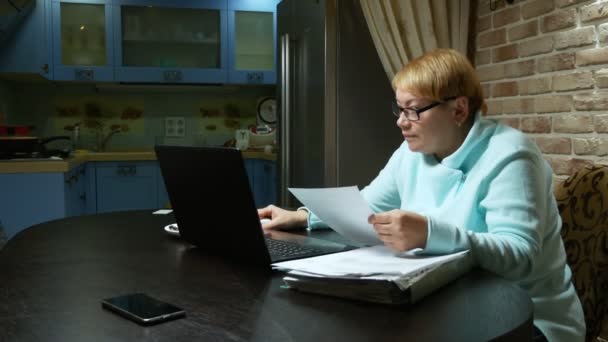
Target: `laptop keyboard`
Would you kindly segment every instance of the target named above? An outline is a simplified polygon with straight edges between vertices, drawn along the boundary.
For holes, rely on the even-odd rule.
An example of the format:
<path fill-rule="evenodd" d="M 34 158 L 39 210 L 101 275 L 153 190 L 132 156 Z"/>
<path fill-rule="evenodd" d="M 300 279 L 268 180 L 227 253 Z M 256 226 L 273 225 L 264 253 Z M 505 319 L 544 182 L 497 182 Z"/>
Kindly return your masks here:
<path fill-rule="evenodd" d="M 304 246 L 298 244 L 267 238 L 265 238 L 268 249 L 271 255 L 278 257 L 287 257 L 309 255 L 315 255 L 323 252 L 322 251 L 314 248 L 308 248 Z"/>

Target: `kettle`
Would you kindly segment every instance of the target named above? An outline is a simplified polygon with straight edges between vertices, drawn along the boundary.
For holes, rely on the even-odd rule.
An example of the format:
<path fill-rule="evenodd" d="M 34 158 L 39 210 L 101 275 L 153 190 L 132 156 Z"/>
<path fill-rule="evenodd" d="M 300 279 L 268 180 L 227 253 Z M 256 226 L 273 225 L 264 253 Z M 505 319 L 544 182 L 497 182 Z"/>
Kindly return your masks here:
<path fill-rule="evenodd" d="M 235 147 L 240 150 L 247 150 L 249 146 L 249 142 L 250 134 L 249 130 L 244 129 L 240 129 L 235 131 Z"/>

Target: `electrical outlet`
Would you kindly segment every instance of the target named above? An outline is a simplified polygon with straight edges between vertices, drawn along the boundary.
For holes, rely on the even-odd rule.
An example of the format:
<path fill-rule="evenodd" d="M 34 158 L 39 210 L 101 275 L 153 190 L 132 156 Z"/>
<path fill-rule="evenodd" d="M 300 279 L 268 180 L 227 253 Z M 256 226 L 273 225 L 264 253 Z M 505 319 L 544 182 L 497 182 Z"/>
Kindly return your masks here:
<path fill-rule="evenodd" d="M 165 137 L 184 137 L 186 132 L 186 126 L 184 117 L 165 117 Z"/>

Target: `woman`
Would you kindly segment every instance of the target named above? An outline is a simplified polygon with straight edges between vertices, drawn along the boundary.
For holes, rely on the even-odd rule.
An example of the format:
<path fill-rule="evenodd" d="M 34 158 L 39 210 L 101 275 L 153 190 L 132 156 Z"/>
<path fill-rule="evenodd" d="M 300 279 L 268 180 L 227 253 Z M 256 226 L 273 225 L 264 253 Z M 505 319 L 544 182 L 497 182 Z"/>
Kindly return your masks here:
<path fill-rule="evenodd" d="M 552 170 L 535 146 L 519 131 L 481 117 L 479 112 L 483 105 L 482 89 L 474 70 L 466 57 L 454 50 L 438 49 L 411 61 L 392 79 L 396 95 L 393 112 L 405 141 L 394 153 L 383 170 L 361 193 L 374 213 L 368 219 L 385 245 L 397 251 L 421 248 L 425 254 L 443 254 L 470 249 L 478 266 L 514 282 L 529 293 L 534 303 L 534 323 L 539 340 L 546 338 L 550 341 L 583 341 L 585 329 L 584 318 L 581 305 L 571 281 L 571 271 L 566 264 L 566 256 L 560 235 L 561 221 L 552 190 Z M 316 216 L 306 210 L 289 211 L 273 206 L 259 209 L 259 217 L 272 219 L 264 225 L 264 229 L 286 229 L 309 226 L 313 228 L 325 226 Z"/>

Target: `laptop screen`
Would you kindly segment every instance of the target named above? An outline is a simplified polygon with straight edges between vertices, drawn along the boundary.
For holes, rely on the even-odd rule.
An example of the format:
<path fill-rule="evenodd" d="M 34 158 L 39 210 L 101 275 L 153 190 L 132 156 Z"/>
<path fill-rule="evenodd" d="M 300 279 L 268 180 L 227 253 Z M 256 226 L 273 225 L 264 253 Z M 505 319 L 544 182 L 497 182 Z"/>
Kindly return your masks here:
<path fill-rule="evenodd" d="M 199 247 L 206 253 L 223 256 L 242 262 L 263 265 L 269 268 L 270 260 L 250 186 L 241 152 L 237 149 L 181 146 L 154 146 L 165 184 L 182 238 L 188 242 Z"/>

